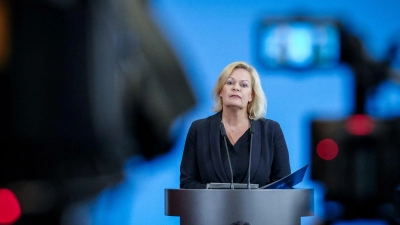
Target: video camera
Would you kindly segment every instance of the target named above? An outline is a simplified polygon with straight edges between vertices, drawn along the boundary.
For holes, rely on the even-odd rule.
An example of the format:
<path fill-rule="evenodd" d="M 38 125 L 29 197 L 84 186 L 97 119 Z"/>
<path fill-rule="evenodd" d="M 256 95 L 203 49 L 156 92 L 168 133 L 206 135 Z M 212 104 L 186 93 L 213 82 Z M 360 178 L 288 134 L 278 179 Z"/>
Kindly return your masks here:
<path fill-rule="evenodd" d="M 303 71 L 309 69 L 330 69 L 341 63 L 349 65 L 354 73 L 354 111 L 347 117 L 339 120 L 326 118 L 315 118 L 311 123 L 311 178 L 322 183 L 325 188 L 325 200 L 335 202 L 342 207 L 344 213 L 340 215 L 341 219 L 368 218 L 383 218 L 389 221 L 395 221 L 394 206 L 399 205 L 400 193 L 396 189 L 400 183 L 400 118 L 374 118 L 366 113 L 366 100 L 382 82 L 393 77 L 393 71 L 390 60 L 399 59 L 399 44 L 390 46 L 387 59 L 378 62 L 370 58 L 363 47 L 360 39 L 348 32 L 339 21 L 331 19 L 319 19 L 299 16 L 290 18 L 269 18 L 261 23 L 258 30 L 257 51 L 257 58 L 267 69 L 278 69 L 283 68 Z M 396 79 L 400 80 L 398 74 Z"/>

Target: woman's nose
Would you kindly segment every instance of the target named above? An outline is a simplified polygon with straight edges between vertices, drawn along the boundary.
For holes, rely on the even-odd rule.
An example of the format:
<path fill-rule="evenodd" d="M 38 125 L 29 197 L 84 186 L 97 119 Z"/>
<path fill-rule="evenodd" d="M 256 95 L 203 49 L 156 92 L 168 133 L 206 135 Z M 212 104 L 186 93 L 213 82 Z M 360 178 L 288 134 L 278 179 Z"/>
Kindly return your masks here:
<path fill-rule="evenodd" d="M 235 90 L 239 91 L 240 89 L 240 85 L 238 84 L 234 84 L 233 86 L 233 90 Z"/>

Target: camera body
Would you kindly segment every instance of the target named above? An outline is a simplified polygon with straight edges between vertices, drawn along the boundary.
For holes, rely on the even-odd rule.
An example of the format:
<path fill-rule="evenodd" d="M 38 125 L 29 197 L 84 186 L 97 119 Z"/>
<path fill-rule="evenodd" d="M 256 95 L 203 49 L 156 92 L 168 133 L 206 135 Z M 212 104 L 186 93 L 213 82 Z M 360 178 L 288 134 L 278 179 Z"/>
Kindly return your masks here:
<path fill-rule="evenodd" d="M 346 217 L 353 218 L 360 218 L 379 217 L 382 206 L 387 204 L 393 205 L 396 193 L 395 191 L 400 182 L 400 163 L 400 141 L 398 137 L 400 136 L 400 118 L 381 120 L 376 119 L 364 114 L 356 114 L 342 120 L 315 120 L 311 122 L 312 167 L 311 178 L 322 183 L 325 188 L 325 199 L 329 201 L 336 201 L 345 207 Z"/>

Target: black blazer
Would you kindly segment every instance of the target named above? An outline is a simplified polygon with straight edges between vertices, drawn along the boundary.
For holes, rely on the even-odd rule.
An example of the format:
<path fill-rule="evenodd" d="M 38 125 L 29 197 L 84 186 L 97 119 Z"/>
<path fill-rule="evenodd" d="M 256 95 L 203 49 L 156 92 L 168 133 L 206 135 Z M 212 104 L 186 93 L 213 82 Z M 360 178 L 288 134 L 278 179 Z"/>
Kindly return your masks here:
<path fill-rule="evenodd" d="M 206 184 L 211 182 L 222 183 L 230 183 L 230 174 L 225 172 L 221 159 L 220 136 L 221 112 L 206 118 L 194 121 L 191 125 L 187 135 L 180 169 L 180 188 L 193 189 L 202 189 L 206 188 Z M 253 147 L 251 159 L 251 183 L 263 186 L 281 178 L 291 173 L 288 150 L 282 130 L 279 124 L 275 121 L 263 118 L 253 121 L 252 125 L 254 130 L 253 143 Z M 248 179 L 246 174 L 246 181 Z"/>

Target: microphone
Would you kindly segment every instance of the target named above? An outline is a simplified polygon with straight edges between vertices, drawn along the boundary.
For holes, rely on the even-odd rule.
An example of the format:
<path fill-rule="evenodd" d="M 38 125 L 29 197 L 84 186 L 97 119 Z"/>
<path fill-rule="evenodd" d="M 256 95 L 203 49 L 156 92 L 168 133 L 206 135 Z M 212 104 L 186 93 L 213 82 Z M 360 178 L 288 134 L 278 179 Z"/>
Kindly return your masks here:
<path fill-rule="evenodd" d="M 233 171 L 228 148 L 227 143 L 227 134 L 224 126 L 222 122 L 221 121 L 220 128 L 220 132 L 224 139 L 225 149 L 227 154 L 230 171 L 231 176 L 231 180 L 230 184 L 228 183 L 208 183 L 205 189 L 256 189 L 260 186 L 257 184 L 251 184 L 250 181 L 250 171 L 251 159 L 252 147 L 253 133 L 254 133 L 252 125 L 252 120 L 250 120 L 250 131 L 251 135 L 249 159 L 248 176 L 248 184 L 244 183 L 234 183 L 233 178 Z"/>
<path fill-rule="evenodd" d="M 231 180 L 230 189 L 234 189 L 233 177 L 233 173 L 232 168 L 230 157 L 227 145 L 227 140 L 226 142 L 227 135 L 223 124 L 222 121 L 220 125 L 221 135 L 222 135 L 224 139 L 225 147 L 227 154 L 230 170 L 231 176 Z"/>
<path fill-rule="evenodd" d="M 251 165 L 252 146 L 253 141 L 253 137 L 254 129 L 252 124 L 252 120 L 250 120 L 250 136 L 251 134 L 250 141 L 249 157 L 248 174 L 248 178 L 247 189 L 251 189 L 250 177 Z"/>

